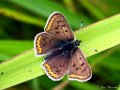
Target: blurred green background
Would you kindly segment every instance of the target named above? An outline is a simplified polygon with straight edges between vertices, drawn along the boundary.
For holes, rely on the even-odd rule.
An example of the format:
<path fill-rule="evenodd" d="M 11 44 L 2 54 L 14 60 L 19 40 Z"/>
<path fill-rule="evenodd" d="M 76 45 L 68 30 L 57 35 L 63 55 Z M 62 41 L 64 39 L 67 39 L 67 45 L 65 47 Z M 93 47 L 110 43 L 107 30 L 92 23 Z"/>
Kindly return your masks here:
<path fill-rule="evenodd" d="M 46 22 L 49 15 L 55 11 L 58 11 L 64 14 L 70 25 L 74 31 L 80 28 L 80 22 L 84 20 L 84 27 L 109 17 L 117 14 L 120 13 L 120 0 L 0 0 L 0 62 L 4 61 L 13 56 L 30 49 L 33 48 L 33 41 L 36 34 L 44 31 L 44 27 Z M 92 79 L 87 82 L 83 83 L 78 82 L 74 81 L 68 82 L 70 81 L 66 81 L 66 77 L 62 80 L 58 82 L 51 81 L 46 75 L 36 78 L 32 80 L 13 87 L 11 87 L 5 90 L 120 90 L 120 85 L 119 87 L 120 79 L 120 50 L 120 46 L 115 47 L 108 50 L 93 56 L 89 57 L 88 60 L 93 70 L 93 75 Z"/>

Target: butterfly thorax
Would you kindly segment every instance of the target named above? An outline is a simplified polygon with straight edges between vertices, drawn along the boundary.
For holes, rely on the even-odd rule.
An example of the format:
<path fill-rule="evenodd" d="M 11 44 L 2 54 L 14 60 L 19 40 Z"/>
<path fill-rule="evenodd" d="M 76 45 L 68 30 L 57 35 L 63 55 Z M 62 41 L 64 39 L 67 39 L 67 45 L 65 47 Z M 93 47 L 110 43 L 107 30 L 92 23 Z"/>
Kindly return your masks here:
<path fill-rule="evenodd" d="M 67 42 L 67 43 L 63 45 L 62 50 L 65 51 L 70 51 L 75 49 L 79 46 L 81 41 L 80 40 L 76 40 L 76 41 Z"/>
<path fill-rule="evenodd" d="M 57 50 L 52 52 L 45 57 L 44 59 L 47 60 L 49 58 L 53 58 L 51 57 L 56 56 L 60 54 L 65 54 L 66 57 L 70 58 L 71 57 L 71 53 L 76 50 L 78 46 L 79 46 L 81 41 L 77 40 L 76 41 L 72 40 L 71 41 L 61 42 L 59 42 L 58 46 L 61 48 Z M 59 44 L 60 44 L 60 45 L 59 46 Z"/>

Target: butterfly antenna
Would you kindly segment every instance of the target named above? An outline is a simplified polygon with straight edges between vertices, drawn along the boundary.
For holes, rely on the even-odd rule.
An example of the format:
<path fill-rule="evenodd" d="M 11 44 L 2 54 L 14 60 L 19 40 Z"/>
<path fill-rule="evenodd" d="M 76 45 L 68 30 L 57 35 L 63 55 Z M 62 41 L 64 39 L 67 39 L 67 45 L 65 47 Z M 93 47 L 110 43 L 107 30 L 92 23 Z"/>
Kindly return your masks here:
<path fill-rule="evenodd" d="M 84 25 L 84 21 L 80 21 L 80 27 L 81 29 Z"/>
<path fill-rule="evenodd" d="M 80 27 L 81 29 L 84 25 L 84 21 L 80 21 Z M 78 35 L 80 33 L 79 31 Z"/>

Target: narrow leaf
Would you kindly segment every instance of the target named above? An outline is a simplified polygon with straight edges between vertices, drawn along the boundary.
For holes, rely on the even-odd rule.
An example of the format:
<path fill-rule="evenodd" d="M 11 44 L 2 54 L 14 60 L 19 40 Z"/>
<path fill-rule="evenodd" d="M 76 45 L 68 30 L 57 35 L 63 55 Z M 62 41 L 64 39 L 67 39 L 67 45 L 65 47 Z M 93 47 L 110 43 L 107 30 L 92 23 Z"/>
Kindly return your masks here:
<path fill-rule="evenodd" d="M 99 22 L 82 29 L 75 32 L 75 35 L 77 39 L 82 40 L 80 47 L 86 56 L 88 57 L 95 54 L 99 52 L 101 52 L 114 46 L 118 44 L 120 44 L 120 14 L 117 15 Z M 43 70 L 40 66 L 41 63 L 43 58 L 41 57 L 37 57 L 36 58 L 35 53 L 33 49 L 30 51 L 28 51 L 22 54 L 12 58 L 9 60 L 0 64 L 0 89 L 4 89 L 29 80 L 35 78 L 44 74 Z"/>

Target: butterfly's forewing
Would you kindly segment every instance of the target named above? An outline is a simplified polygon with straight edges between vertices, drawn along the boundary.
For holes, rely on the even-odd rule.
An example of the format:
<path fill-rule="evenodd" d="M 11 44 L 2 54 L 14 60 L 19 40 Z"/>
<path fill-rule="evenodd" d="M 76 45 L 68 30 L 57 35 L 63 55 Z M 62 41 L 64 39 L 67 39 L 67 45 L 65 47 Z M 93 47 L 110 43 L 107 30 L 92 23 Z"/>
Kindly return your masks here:
<path fill-rule="evenodd" d="M 67 22 L 62 14 L 58 13 L 53 13 L 49 18 L 46 25 L 45 30 L 45 32 L 43 33 L 38 34 L 35 38 L 35 42 L 34 40 L 36 53 L 37 55 L 41 54 L 45 54 L 49 52 L 49 51 L 53 51 L 54 50 L 59 49 L 59 47 L 55 45 L 58 45 L 58 41 L 59 41 L 63 40 L 61 41 L 70 40 L 74 40 L 74 36 L 68 24 L 67 23 Z"/>
<path fill-rule="evenodd" d="M 58 54 L 58 55 L 51 58 L 46 58 L 48 59 L 44 62 L 43 62 L 42 66 L 49 78 L 50 78 L 55 81 L 57 81 L 63 78 L 63 76 L 67 73 L 70 62 L 70 60 L 67 60 L 67 59 L 64 54 Z"/>
<path fill-rule="evenodd" d="M 49 17 L 48 22 L 45 28 L 45 30 L 47 33 L 51 33 L 51 34 L 55 35 L 58 40 L 74 40 L 74 36 L 72 31 L 67 22 L 65 19 L 65 18 L 62 14 L 58 13 L 53 13 L 55 14 L 52 14 L 50 18 Z"/>
<path fill-rule="evenodd" d="M 35 39 L 35 47 L 36 53 L 37 55 L 41 54 L 45 54 L 49 52 L 49 51 L 53 51 L 53 50 L 57 49 L 57 44 L 56 46 L 57 41 L 54 37 L 54 36 L 49 34 L 45 32 L 38 34 Z"/>
<path fill-rule="evenodd" d="M 82 53 L 80 49 L 78 47 L 74 52 L 72 58 L 69 70 L 69 72 L 68 76 L 70 80 L 76 80 L 82 82 L 86 81 L 90 79 L 92 75 L 92 72 L 90 67 Z"/>

